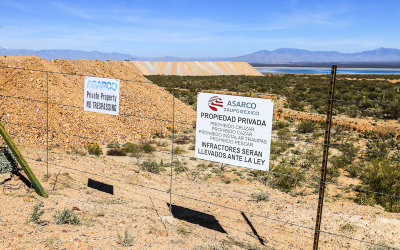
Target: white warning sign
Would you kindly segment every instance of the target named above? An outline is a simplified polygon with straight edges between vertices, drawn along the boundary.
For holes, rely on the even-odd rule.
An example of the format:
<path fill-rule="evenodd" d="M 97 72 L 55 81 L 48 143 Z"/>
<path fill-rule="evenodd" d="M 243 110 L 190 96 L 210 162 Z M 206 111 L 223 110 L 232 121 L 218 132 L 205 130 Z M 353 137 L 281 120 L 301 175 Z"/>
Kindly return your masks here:
<path fill-rule="evenodd" d="M 119 99 L 120 79 L 114 79 L 91 77 L 85 77 L 84 94 L 84 110 L 102 113 L 115 115 L 119 115 Z"/>
<path fill-rule="evenodd" d="M 271 138 L 273 111 L 273 101 L 269 99 L 254 98 L 208 93 L 199 93 L 197 100 L 196 139 L 195 152 L 196 158 L 223 163 L 255 169 L 260 170 L 269 170 L 269 165 Z"/>

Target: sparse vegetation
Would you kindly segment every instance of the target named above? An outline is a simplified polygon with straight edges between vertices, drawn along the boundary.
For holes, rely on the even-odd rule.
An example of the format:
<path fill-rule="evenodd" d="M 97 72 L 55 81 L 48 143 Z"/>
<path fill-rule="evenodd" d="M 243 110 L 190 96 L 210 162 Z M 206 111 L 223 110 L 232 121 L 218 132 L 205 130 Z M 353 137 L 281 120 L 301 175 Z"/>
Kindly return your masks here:
<path fill-rule="evenodd" d="M 28 221 L 28 223 L 38 224 L 42 224 L 44 222 L 41 219 L 42 215 L 44 214 L 44 210 L 41 209 L 40 205 L 35 205 Z"/>
<path fill-rule="evenodd" d="M 61 211 L 57 211 L 54 216 L 55 222 L 57 224 L 65 224 L 76 225 L 80 225 L 81 223 L 81 222 L 80 218 L 76 215 L 75 215 L 73 210 L 71 209 L 72 210 L 65 208 Z"/>
<path fill-rule="evenodd" d="M 175 149 L 173 150 L 174 154 L 183 154 L 185 152 L 181 147 L 177 146 L 173 148 Z"/>
<path fill-rule="evenodd" d="M 297 125 L 297 129 L 296 127 L 298 133 L 310 133 L 314 132 L 314 131 L 316 128 L 315 124 L 313 122 L 309 121 L 304 121 Z"/>
<path fill-rule="evenodd" d="M 263 192 L 259 192 L 261 193 L 252 193 L 251 195 L 252 199 L 258 202 L 263 201 L 267 202 L 267 200 L 268 202 L 270 197 L 269 193 Z"/>
<path fill-rule="evenodd" d="M 165 171 L 165 165 L 162 161 L 159 163 L 158 163 L 155 161 L 144 161 L 140 166 L 141 169 L 148 172 L 156 174 L 158 174 L 162 171 Z"/>
<path fill-rule="evenodd" d="M 90 156 L 91 155 L 99 156 L 103 154 L 102 151 L 101 147 L 98 144 L 94 143 L 90 143 L 85 145 L 85 148 Z"/>
<path fill-rule="evenodd" d="M 128 154 L 122 149 L 116 148 L 112 148 L 107 151 L 107 155 L 114 156 L 125 156 Z"/>
<path fill-rule="evenodd" d="M 130 234 L 128 230 L 129 229 L 125 229 L 124 235 L 123 237 L 119 234 L 118 233 L 118 238 L 117 243 L 123 246 L 124 247 L 132 246 L 134 241 L 134 239 Z"/>
<path fill-rule="evenodd" d="M 369 164 L 362 173 L 361 178 L 364 187 L 369 190 L 370 190 L 376 193 L 368 192 L 363 192 L 359 194 L 356 200 L 359 203 L 367 205 L 372 205 L 376 203 L 384 207 L 387 211 L 394 212 L 400 212 L 400 201 L 396 196 L 400 196 L 400 164 L 391 162 L 387 159 L 376 159 Z M 386 194 L 388 195 L 382 195 L 382 193 Z"/>

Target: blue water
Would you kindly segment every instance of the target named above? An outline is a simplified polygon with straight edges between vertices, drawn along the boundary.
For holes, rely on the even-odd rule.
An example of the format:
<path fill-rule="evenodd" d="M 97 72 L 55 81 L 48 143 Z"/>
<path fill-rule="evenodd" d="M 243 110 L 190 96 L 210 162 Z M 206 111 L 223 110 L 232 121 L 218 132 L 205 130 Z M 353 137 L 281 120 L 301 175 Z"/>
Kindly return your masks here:
<path fill-rule="evenodd" d="M 263 73 L 284 74 L 330 74 L 331 71 L 330 68 L 303 68 L 289 67 L 285 68 L 281 67 L 277 68 L 271 67 L 267 67 L 269 68 L 256 68 L 259 72 Z M 400 74 L 400 69 L 388 69 L 368 68 L 362 69 L 346 68 L 340 69 L 340 67 L 337 71 L 337 74 Z"/>

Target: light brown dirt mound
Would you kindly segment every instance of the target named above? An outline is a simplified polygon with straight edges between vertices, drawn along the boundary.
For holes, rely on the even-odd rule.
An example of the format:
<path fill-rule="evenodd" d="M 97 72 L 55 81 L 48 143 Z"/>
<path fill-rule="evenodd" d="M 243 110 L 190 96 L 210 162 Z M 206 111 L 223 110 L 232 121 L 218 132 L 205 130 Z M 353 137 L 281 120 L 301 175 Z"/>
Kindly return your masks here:
<path fill-rule="evenodd" d="M 140 72 L 144 75 L 170 75 L 193 76 L 227 75 L 239 75 L 262 76 L 262 74 L 254 68 L 247 62 L 235 62 L 223 61 L 217 62 L 207 61 L 169 62 L 145 61 L 131 61 L 126 64 L 129 64 L 139 72 Z"/>
<path fill-rule="evenodd" d="M 151 82 L 140 74 L 134 72 L 122 62 L 111 61 L 107 62 L 82 60 L 76 61 L 59 60 L 49 61 L 35 57 L 1 57 L 0 62 L 0 112 L 1 120 L 10 131 L 19 143 L 40 146 L 46 146 L 46 97 L 47 79 L 46 74 L 48 74 L 49 99 L 49 110 L 50 144 L 66 147 L 77 147 L 92 141 L 104 144 L 110 141 L 117 141 L 121 143 L 142 138 L 150 138 L 154 133 L 167 135 L 172 129 L 173 108 L 172 104 L 173 98 L 169 93 Z M 85 111 L 83 109 L 84 95 L 84 76 L 91 76 L 121 79 L 119 116 L 108 115 Z M 181 101 L 175 99 L 175 121 L 191 123 L 195 118 L 195 112 Z M 36 70 L 9 69 L 5 67 L 27 68 Z M 174 126 L 179 130 L 186 126 L 178 123 Z M 43 71 L 70 73 L 69 74 L 47 73 Z M 33 99 L 39 101 L 26 100 Z"/>

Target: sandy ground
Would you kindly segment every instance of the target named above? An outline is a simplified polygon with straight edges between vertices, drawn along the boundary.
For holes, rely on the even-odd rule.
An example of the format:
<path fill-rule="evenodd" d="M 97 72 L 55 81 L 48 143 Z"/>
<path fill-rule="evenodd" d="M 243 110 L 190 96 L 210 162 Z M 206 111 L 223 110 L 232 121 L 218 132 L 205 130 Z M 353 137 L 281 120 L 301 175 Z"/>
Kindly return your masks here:
<path fill-rule="evenodd" d="M 215 176 L 205 180 L 193 174 L 172 172 L 172 204 L 214 216 L 223 230 L 216 231 L 217 226 L 213 223 L 212 218 L 192 214 L 191 219 L 198 218 L 195 222 L 204 222 L 210 229 L 200 225 L 171 217 L 168 204 L 170 200 L 170 167 L 160 174 L 154 174 L 142 171 L 136 164 L 137 159 L 128 157 L 90 156 L 67 154 L 60 149 L 53 149 L 50 153 L 49 173 L 51 178 L 46 178 L 46 153 L 42 149 L 22 147 L 21 150 L 44 187 L 49 193 L 49 199 L 40 197 L 30 189 L 16 176 L 1 186 L 0 221 L 0 248 L 5 249 L 118 249 L 124 248 L 118 241 L 118 234 L 123 236 L 126 229 L 133 238 L 131 249 L 300 249 L 310 249 L 312 245 L 318 196 L 314 194 L 303 196 L 292 196 L 263 185 L 257 181 L 249 182 L 241 179 L 237 182 L 225 183 Z M 328 193 L 325 203 L 320 244 L 321 249 L 367 249 L 375 247 L 365 242 L 370 242 L 400 248 L 400 214 L 386 213 L 382 208 L 358 205 L 347 199 L 336 199 L 329 193 L 335 188 L 328 185 Z M 82 220 L 82 225 L 55 225 L 54 213 L 65 208 L 74 210 L 75 214 Z M 114 186 L 114 195 L 109 194 L 87 187 L 88 177 Z M 41 225 L 27 223 L 33 208 L 38 203 L 44 211 Z M 152 160 L 168 162 L 171 158 L 170 154 L 158 152 L 146 157 Z M 269 201 L 255 201 L 250 194 L 266 192 L 270 195 Z M 203 161 L 192 159 L 188 160 L 189 169 Z M 174 160 L 185 160 L 181 155 Z M 171 145 L 164 145 L 166 151 Z M 194 152 L 187 151 L 187 157 Z M 249 224 L 243 215 L 247 217 Z"/>

